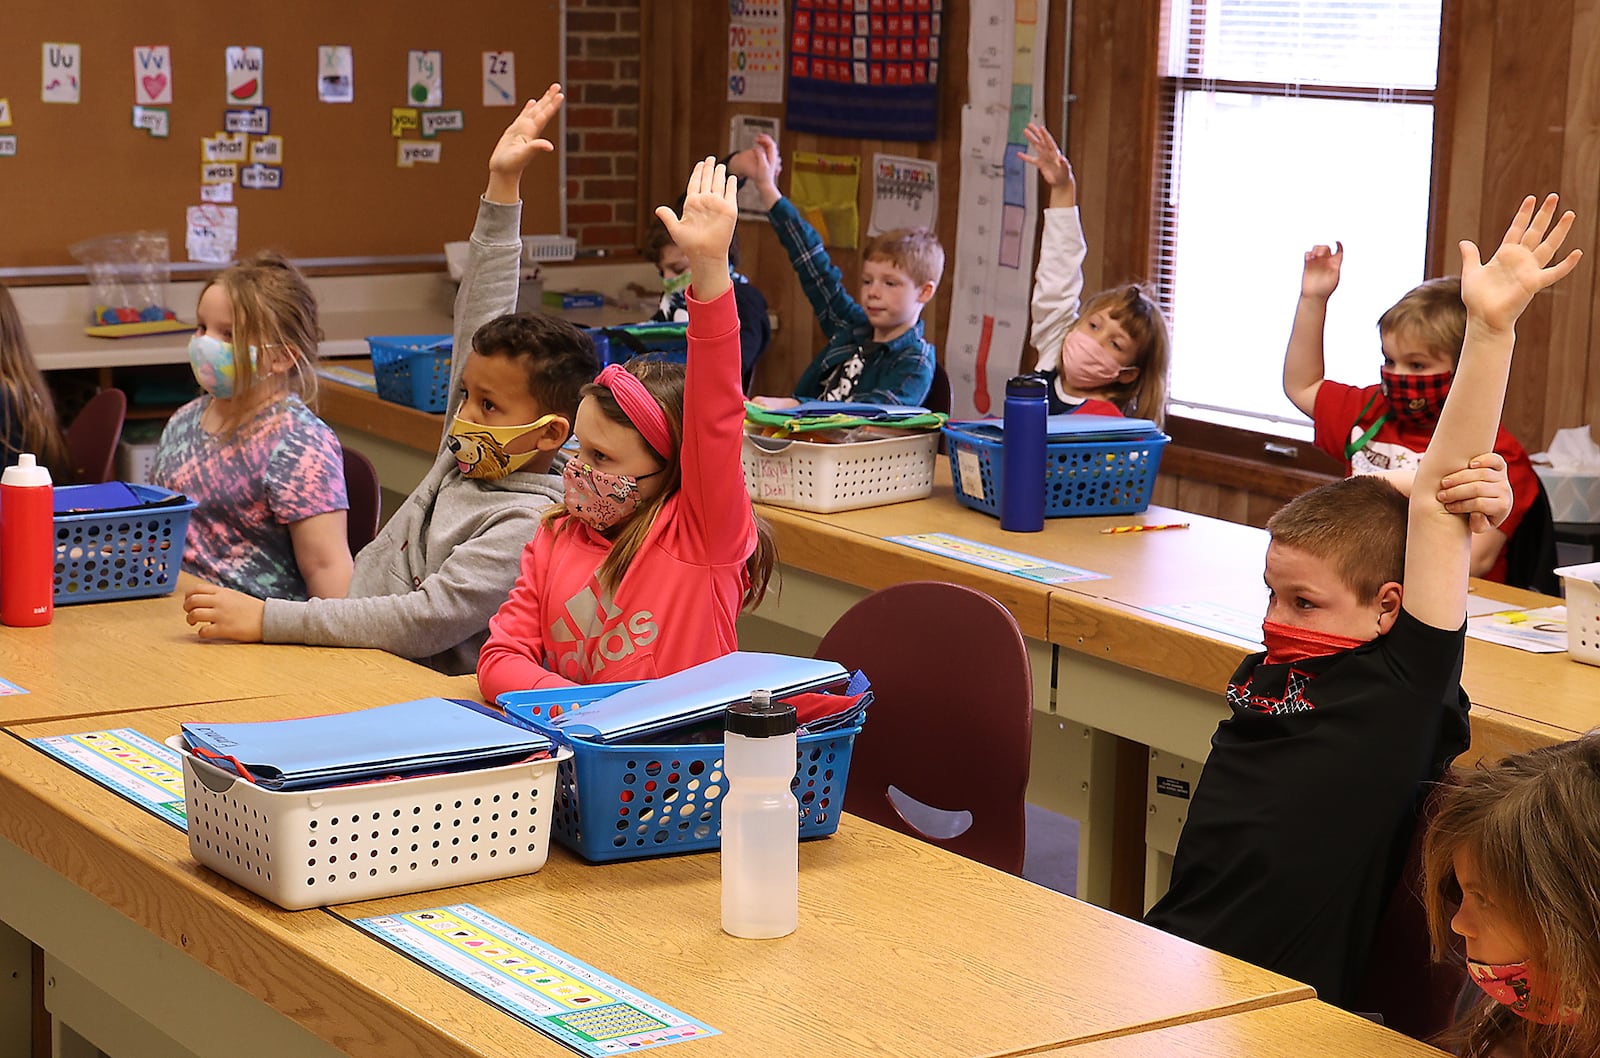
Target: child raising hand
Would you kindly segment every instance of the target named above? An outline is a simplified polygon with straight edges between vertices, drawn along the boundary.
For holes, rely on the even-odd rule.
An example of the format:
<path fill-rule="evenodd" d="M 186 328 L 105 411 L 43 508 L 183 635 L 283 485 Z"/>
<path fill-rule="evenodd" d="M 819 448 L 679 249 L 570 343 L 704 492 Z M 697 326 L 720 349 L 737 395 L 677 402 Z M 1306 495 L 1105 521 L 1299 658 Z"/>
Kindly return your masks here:
<path fill-rule="evenodd" d="M 664 207 L 656 212 L 686 256 L 695 279 L 690 288 L 687 366 L 643 358 L 607 367 L 585 390 L 576 418 L 577 452 L 563 468 L 563 503 L 551 509 L 523 553 L 518 583 L 493 619 L 477 668 L 480 690 L 489 701 L 510 690 L 654 678 L 718 657 L 736 649 L 735 619 L 742 606 L 759 603 L 776 557 L 769 537 L 753 513 L 742 474 L 743 397 L 740 381 L 739 324 L 726 255 L 737 215 L 734 180 L 711 157 L 698 164 L 689 180 L 681 216 Z"/>

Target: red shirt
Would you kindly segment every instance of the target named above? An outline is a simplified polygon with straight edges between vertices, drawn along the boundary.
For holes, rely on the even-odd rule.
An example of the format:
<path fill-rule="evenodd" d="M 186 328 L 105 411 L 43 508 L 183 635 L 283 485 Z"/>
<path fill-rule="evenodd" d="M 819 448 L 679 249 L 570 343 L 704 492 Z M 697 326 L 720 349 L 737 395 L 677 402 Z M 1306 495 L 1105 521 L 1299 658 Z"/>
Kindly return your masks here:
<path fill-rule="evenodd" d="M 1345 464 L 1349 476 L 1395 469 L 1416 469 L 1432 435 L 1432 428 L 1421 430 L 1403 427 L 1394 419 L 1384 422 L 1362 448 L 1351 455 L 1346 454 L 1347 447 L 1358 439 L 1389 409 L 1378 385 L 1359 387 L 1325 380 L 1318 389 L 1313 416 L 1316 446 Z M 1499 528 L 1508 538 L 1513 535 L 1538 494 L 1539 484 L 1528 456 L 1518 441 L 1501 425 L 1493 449 L 1506 461 L 1508 481 L 1513 491 L 1513 508 Z M 1485 579 L 1504 582 L 1507 565 L 1504 547 Z"/>

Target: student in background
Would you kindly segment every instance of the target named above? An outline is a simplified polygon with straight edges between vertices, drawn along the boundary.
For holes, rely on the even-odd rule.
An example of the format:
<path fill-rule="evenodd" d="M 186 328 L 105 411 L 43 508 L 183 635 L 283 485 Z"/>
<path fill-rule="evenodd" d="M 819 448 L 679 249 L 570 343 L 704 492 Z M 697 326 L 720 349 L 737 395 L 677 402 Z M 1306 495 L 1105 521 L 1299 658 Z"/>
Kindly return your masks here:
<path fill-rule="evenodd" d="M 1534 294 L 1572 271 L 1579 253 L 1550 264 L 1573 222 L 1570 211 L 1553 225 L 1557 200 L 1551 195 L 1537 210 L 1531 197 L 1523 203 L 1492 260 L 1481 265 L 1475 245 L 1462 243 L 1466 329 L 1459 374 L 1406 500 L 1390 482 L 1370 476 L 1349 479 L 1303 494 L 1272 517 L 1265 569 L 1269 598 L 1262 632 L 1267 651 L 1245 658 L 1226 691 L 1232 715 L 1218 726 L 1176 853 L 1170 890 L 1147 915 L 1147 923 L 1315 986 L 1320 998 L 1336 1005 L 1350 1003 L 1412 834 L 1421 784 L 1436 780 L 1468 743 L 1467 697 L 1460 687 L 1470 550 L 1468 514 L 1500 519 L 1511 503 L 1504 474 L 1477 464 L 1494 440 L 1511 361 L 1515 322 Z"/>
<path fill-rule="evenodd" d="M 859 302 L 846 293 L 840 272 L 831 262 L 816 231 L 778 191 L 776 180 L 782 165 L 777 143 L 762 133 L 752 147 L 732 156 L 729 172 L 753 183 L 819 321 L 828 343 L 796 382 L 793 397 L 758 397 L 755 402 L 769 408 L 789 408 L 807 400 L 919 405 L 928 397 L 936 360 L 934 347 L 924 339 L 921 312 L 936 290 L 944 269 L 944 249 L 929 229 L 896 229 L 871 238 L 862 252 Z"/>
<path fill-rule="evenodd" d="M 1321 244 L 1306 253 L 1301 289 L 1283 368 L 1283 390 L 1292 403 L 1314 422 L 1316 446 L 1344 464 L 1349 474 L 1415 470 L 1437 424 L 1460 355 L 1467 320 L 1459 278 L 1433 278 L 1412 289 L 1378 319 L 1382 351 L 1381 384 L 1359 387 L 1324 379 L 1324 334 L 1328 299 L 1338 286 L 1343 256 L 1342 243 L 1333 249 Z M 1504 458 L 1516 504 L 1503 526 L 1473 538 L 1472 575 L 1506 581 L 1505 548 L 1541 490 L 1524 447 L 1501 425 L 1494 439 L 1494 450 Z"/>
<path fill-rule="evenodd" d="M 741 369 L 742 388 L 748 395 L 756 364 L 770 343 L 772 333 L 767 301 L 760 291 L 739 270 L 739 250 L 736 230 L 729 248 L 730 271 L 740 323 Z M 688 320 L 687 290 L 693 279 L 687 256 L 672 240 L 665 226 L 658 219 L 651 221 L 644 250 L 644 257 L 655 265 L 661 277 L 663 289 L 660 305 L 652 320 L 659 322 L 683 322 Z M 681 211 L 683 203 L 680 199 L 675 208 Z"/>
<path fill-rule="evenodd" d="M 1165 318 L 1151 295 L 1140 285 L 1130 284 L 1102 291 L 1080 306 L 1086 248 L 1076 203 L 1075 177 L 1069 163 L 1044 125 L 1029 123 L 1023 132 L 1033 149 L 1017 156 L 1038 170 L 1050 189 L 1032 300 L 1031 339 L 1038 355 L 1034 373 L 1049 383 L 1049 414 L 1078 413 L 1139 416 L 1163 424 L 1166 407 L 1171 342 Z"/>
<path fill-rule="evenodd" d="M 1600 1053 L 1600 935 L 1595 926 L 1600 874 L 1600 734 L 1592 733 L 1576 741 L 1536 749 L 1466 773 L 1440 791 L 1424 845 L 1425 899 L 1436 959 L 1454 959 L 1451 932 L 1464 938 L 1470 986 L 1457 1024 L 1440 1043 L 1465 1058 L 1508 1056 L 1587 1058 Z"/>
<path fill-rule="evenodd" d="M 554 148 L 541 134 L 564 102 L 560 85 L 552 85 L 541 99 L 528 102 L 494 147 L 456 303 L 452 390 L 445 429 L 433 467 L 380 533 L 357 557 L 348 599 L 261 599 L 212 585 L 187 593 L 187 618 L 203 638 L 381 648 L 453 675 L 474 671 L 490 619 L 515 584 L 518 555 L 534 534 L 544 510 L 561 499 L 562 482 L 553 465 L 575 419 L 582 388 L 600 371 L 591 342 L 582 330 L 558 318 L 535 313 L 515 314 L 520 258 L 521 176 L 533 158 Z"/>
<path fill-rule="evenodd" d="M 0 466 L 12 466 L 20 453 L 34 453 L 39 464 L 50 469 L 57 483 L 66 483 L 70 463 L 63 434 L 50 393 L 32 356 L 21 318 L 8 289 L 0 283 L 0 446 Z"/>
<path fill-rule="evenodd" d="M 160 487 L 182 492 L 198 504 L 189 522 L 183 568 L 204 579 L 251 595 L 293 598 L 344 596 L 353 573 L 346 528 L 347 507 L 341 446 L 333 433 L 305 403 L 316 391 L 314 364 L 321 334 L 315 297 L 300 272 L 282 256 L 265 253 L 229 266 L 208 283 L 199 297 L 196 332 L 189 341 L 190 365 L 205 394 L 180 408 L 164 427 L 151 478 Z"/>
<path fill-rule="evenodd" d="M 577 453 L 564 465 L 565 495 L 523 553 L 521 573 L 510 596 L 493 619 L 477 670 L 481 693 L 490 701 L 508 690 L 645 679 L 669 674 L 736 650 L 735 618 L 742 607 L 760 602 L 776 557 L 770 538 L 753 513 L 742 472 L 743 401 L 738 382 L 738 320 L 726 254 L 736 218 L 735 181 L 708 158 L 691 175 L 681 218 L 664 206 L 657 211 L 697 278 L 689 289 L 688 366 L 644 358 L 606 368 L 585 392 L 576 421 Z"/>

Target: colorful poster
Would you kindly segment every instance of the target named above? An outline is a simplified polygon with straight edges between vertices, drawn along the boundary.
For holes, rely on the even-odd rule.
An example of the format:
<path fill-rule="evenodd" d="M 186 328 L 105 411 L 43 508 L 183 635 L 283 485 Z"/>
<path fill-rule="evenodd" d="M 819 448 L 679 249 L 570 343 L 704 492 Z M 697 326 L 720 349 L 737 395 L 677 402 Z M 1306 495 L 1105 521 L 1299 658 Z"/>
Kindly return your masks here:
<path fill-rule="evenodd" d="M 514 53 L 509 51 L 489 51 L 483 53 L 483 84 L 482 99 L 484 107 L 513 106 L 519 103 L 516 86 L 515 63 Z"/>
<path fill-rule="evenodd" d="M 828 135 L 901 141 L 931 141 L 938 137 L 938 81 L 943 23 L 943 0 L 900 0 L 896 3 L 867 4 L 861 0 L 795 0 L 789 43 L 787 121 L 792 130 Z"/>
<path fill-rule="evenodd" d="M 734 115 L 730 120 L 730 127 L 728 148 L 730 153 L 741 151 L 753 145 L 758 136 L 764 133 L 776 142 L 780 141 L 781 123 L 778 118 L 755 115 Z M 738 189 L 738 199 L 739 215 L 741 219 L 765 219 L 766 211 L 762 206 L 758 192 L 751 183 L 743 182 Z"/>
<path fill-rule="evenodd" d="M 783 99 L 784 51 L 784 16 L 782 0 L 729 0 L 730 20 L 728 43 L 728 101 L 781 103 Z"/>
<path fill-rule="evenodd" d="M 323 45 L 318 48 L 318 64 L 317 87 L 319 101 L 326 103 L 353 103 L 353 49 L 348 45 Z"/>
<path fill-rule="evenodd" d="M 225 86 L 227 102 L 232 105 L 259 105 L 264 99 L 264 62 L 263 51 L 260 47 L 248 46 L 228 46 L 225 51 Z"/>
<path fill-rule="evenodd" d="M 41 100 L 46 103 L 77 104 L 80 98 L 81 53 L 80 44 L 47 42 L 43 44 L 42 59 Z"/>
<path fill-rule="evenodd" d="M 790 199 L 805 219 L 817 230 L 826 246 L 857 248 L 859 235 L 859 214 L 858 199 L 860 159 L 856 156 L 828 155 L 796 150 L 792 156 L 792 170 Z"/>
<path fill-rule="evenodd" d="M 170 47 L 165 45 L 153 46 L 135 46 L 134 54 L 135 106 L 171 105 L 173 99 L 172 90 Z"/>
<path fill-rule="evenodd" d="M 195 262 L 225 264 L 232 261 L 237 252 L 238 234 L 238 207 L 229 205 L 204 205 L 188 207 L 186 214 L 186 248 L 188 259 Z"/>
<path fill-rule="evenodd" d="M 420 107 L 437 107 L 442 105 L 442 53 L 438 51 L 413 50 L 408 52 L 406 101 L 410 105 Z"/>
<path fill-rule="evenodd" d="M 872 203 L 868 234 L 873 235 L 897 229 L 925 227 L 937 228 L 938 198 L 937 163 L 931 160 L 875 153 L 873 158 L 872 179 Z"/>

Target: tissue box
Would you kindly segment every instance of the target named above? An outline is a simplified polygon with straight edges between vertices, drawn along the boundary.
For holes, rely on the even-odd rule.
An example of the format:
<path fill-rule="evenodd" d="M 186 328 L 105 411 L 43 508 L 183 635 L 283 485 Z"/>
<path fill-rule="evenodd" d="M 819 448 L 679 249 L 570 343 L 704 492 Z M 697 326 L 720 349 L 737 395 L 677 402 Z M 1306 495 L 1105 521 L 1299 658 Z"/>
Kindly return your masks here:
<path fill-rule="evenodd" d="M 1547 494 L 1554 522 L 1589 523 L 1600 522 L 1600 471 L 1560 469 L 1534 464 L 1534 468 Z"/>

